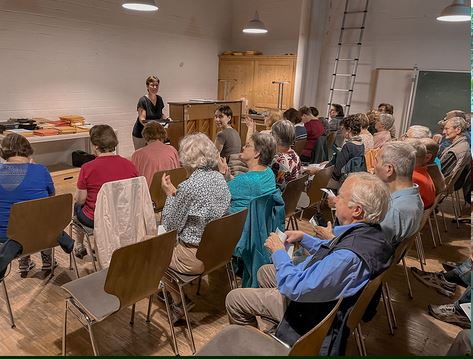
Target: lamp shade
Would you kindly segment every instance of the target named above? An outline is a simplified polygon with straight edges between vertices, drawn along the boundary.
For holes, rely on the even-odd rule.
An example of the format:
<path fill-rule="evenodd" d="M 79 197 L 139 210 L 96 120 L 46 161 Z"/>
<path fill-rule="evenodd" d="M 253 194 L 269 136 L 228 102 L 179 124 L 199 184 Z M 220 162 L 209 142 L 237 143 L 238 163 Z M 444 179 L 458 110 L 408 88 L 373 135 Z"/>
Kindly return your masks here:
<path fill-rule="evenodd" d="M 263 34 L 269 32 L 264 24 L 259 18 L 258 12 L 256 11 L 253 19 L 249 21 L 243 29 L 242 31 L 245 33 L 256 34 Z"/>
<path fill-rule="evenodd" d="M 155 4 L 154 0 L 129 0 L 127 1 L 123 1 L 122 3 L 122 7 L 123 7 L 130 10 L 143 11 L 157 11 L 159 7 Z"/>
<path fill-rule="evenodd" d="M 471 12 L 470 7 L 466 6 L 464 0 L 454 0 L 452 4 L 446 7 L 436 19 L 440 21 L 453 22 L 462 22 L 471 20 Z"/>

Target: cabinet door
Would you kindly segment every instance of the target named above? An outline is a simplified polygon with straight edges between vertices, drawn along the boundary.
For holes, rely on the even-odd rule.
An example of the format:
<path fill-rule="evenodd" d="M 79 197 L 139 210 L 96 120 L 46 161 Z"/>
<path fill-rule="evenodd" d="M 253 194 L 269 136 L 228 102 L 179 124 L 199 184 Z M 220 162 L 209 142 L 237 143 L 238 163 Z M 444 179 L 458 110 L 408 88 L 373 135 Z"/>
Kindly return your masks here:
<path fill-rule="evenodd" d="M 278 85 L 271 82 L 276 81 L 286 81 L 290 83 L 284 85 L 283 94 L 283 104 L 282 108 L 284 110 L 292 106 L 293 102 L 294 74 L 295 66 L 294 59 L 290 58 L 291 59 L 255 59 L 255 69 L 253 106 L 259 109 L 276 109 L 278 106 Z"/>
<path fill-rule="evenodd" d="M 239 100 L 244 96 L 248 101 L 248 105 L 252 107 L 253 85 L 254 63 L 253 59 L 220 59 L 219 67 L 218 90 L 218 100 Z"/>

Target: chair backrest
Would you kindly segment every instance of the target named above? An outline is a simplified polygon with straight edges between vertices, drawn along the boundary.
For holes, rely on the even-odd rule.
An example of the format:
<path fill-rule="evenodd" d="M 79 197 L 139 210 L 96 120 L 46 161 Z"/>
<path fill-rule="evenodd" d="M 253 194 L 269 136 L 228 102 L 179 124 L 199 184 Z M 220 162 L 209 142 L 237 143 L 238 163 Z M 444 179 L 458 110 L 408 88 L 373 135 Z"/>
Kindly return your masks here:
<path fill-rule="evenodd" d="M 221 217 L 208 223 L 205 228 L 196 255 L 196 257 L 204 263 L 205 273 L 208 273 L 226 264 L 230 261 L 234 249 L 241 236 L 246 219 L 248 210 L 244 209 L 242 211 Z"/>
<path fill-rule="evenodd" d="M 368 172 L 372 172 L 374 170 L 375 162 L 377 156 L 380 149 L 381 148 L 373 148 L 366 151 L 365 152 L 365 161 L 367 169 Z"/>
<path fill-rule="evenodd" d="M 7 237 L 20 243 L 23 248 L 22 255 L 32 254 L 45 249 L 54 247 L 58 245 L 58 237 L 71 221 L 72 217 L 72 195 L 69 193 L 60 195 L 33 200 L 15 203 L 11 208 L 7 233 Z"/>
<path fill-rule="evenodd" d="M 427 169 L 429 174 L 433 181 L 437 195 L 444 192 L 446 188 L 445 181 L 445 179 L 439 167 L 435 164 L 427 165 Z"/>
<path fill-rule="evenodd" d="M 155 211 L 158 212 L 162 210 L 164 206 L 166 199 L 166 195 L 161 187 L 162 175 L 165 173 L 169 175 L 173 184 L 176 188 L 182 182 L 187 179 L 187 174 L 186 170 L 182 167 L 178 168 L 169 170 L 156 172 L 153 177 L 150 187 L 150 193 L 152 201 L 155 203 Z"/>
<path fill-rule="evenodd" d="M 287 183 L 282 195 L 285 205 L 285 213 L 286 217 L 292 216 L 296 211 L 297 205 L 299 201 L 301 195 L 304 190 L 306 182 L 308 178 L 308 174 L 299 177 Z"/>
<path fill-rule="evenodd" d="M 302 139 L 300 140 L 296 140 L 294 146 L 294 150 L 297 154 L 299 156 L 301 155 L 304 148 L 306 144 L 307 140 L 308 139 Z"/>
<path fill-rule="evenodd" d="M 315 174 L 313 178 L 310 186 L 307 191 L 307 194 L 310 199 L 310 203 L 309 207 L 321 201 L 324 193 L 319 189 L 326 187 L 332 175 L 335 166 L 331 166 L 321 170 Z"/>
<path fill-rule="evenodd" d="M 129 245 L 118 249 L 113 253 L 105 282 L 104 289 L 107 293 L 117 296 L 120 301 L 120 309 L 135 303 L 140 300 L 148 297 L 158 290 L 159 283 L 170 263 L 177 236 L 177 231 L 171 231 L 144 241 Z"/>
<path fill-rule="evenodd" d="M 331 131 L 327 136 L 326 148 L 327 150 L 328 158 L 331 159 L 333 151 L 332 148 L 335 141 L 337 132 L 333 131 Z"/>
<path fill-rule="evenodd" d="M 360 295 L 352 309 L 348 317 L 346 325 L 352 331 L 360 322 L 367 308 L 375 293 L 378 289 L 381 284 L 386 271 L 379 275 L 375 278 L 369 281 L 362 291 L 361 295 Z"/>
<path fill-rule="evenodd" d="M 337 312 L 340 305 L 343 300 L 343 297 L 340 297 L 334 307 L 321 322 L 308 332 L 297 340 L 292 347 L 288 355 L 289 356 L 318 356 L 320 351 L 321 346 L 327 334 L 331 327 Z"/>
<path fill-rule="evenodd" d="M 414 234 L 410 237 L 400 242 L 400 243 L 396 249 L 395 252 L 393 259 L 392 266 L 395 266 L 405 255 L 409 250 L 413 243 L 418 233 L 417 231 L 415 234 Z"/>

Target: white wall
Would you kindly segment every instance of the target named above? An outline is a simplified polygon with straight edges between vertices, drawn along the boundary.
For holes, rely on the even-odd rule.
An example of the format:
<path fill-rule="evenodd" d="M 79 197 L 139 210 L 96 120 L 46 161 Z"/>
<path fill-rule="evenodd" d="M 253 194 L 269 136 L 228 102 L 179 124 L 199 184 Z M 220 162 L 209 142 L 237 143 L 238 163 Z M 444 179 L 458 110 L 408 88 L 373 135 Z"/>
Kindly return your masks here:
<path fill-rule="evenodd" d="M 435 19 L 443 8 L 452 2 L 443 0 L 378 0 L 370 2 L 365 33 L 358 72 L 352 104 L 351 113 L 367 111 L 371 106 L 373 79 L 376 68 L 412 68 L 416 65 L 422 69 L 432 69 L 469 70 L 470 34 L 469 22 L 463 23 L 442 23 Z M 326 29 L 316 97 L 319 108 L 324 115 L 327 103 L 332 70 L 343 13 L 344 0 L 331 0 L 329 7 L 329 15 L 327 19 Z M 389 98 L 385 98 L 384 102 L 389 102 Z"/>
<path fill-rule="evenodd" d="M 216 98 L 217 88 L 218 54 L 224 50 L 231 30 L 231 2 L 220 0 L 159 0 L 160 10 L 155 13 L 131 12 L 121 8 L 119 0 L 81 0 L 67 1 L 41 0 L 0 0 L 0 121 L 13 117 L 39 117 L 56 118 L 60 115 L 73 113 L 84 115 L 91 123 L 106 123 L 118 129 L 121 153 L 128 156 L 132 153 L 131 130 L 136 118 L 136 105 L 138 98 L 146 92 L 144 81 L 149 74 L 157 74 L 161 80 L 160 93 L 165 101 L 175 101 L 186 100 L 193 97 Z"/>

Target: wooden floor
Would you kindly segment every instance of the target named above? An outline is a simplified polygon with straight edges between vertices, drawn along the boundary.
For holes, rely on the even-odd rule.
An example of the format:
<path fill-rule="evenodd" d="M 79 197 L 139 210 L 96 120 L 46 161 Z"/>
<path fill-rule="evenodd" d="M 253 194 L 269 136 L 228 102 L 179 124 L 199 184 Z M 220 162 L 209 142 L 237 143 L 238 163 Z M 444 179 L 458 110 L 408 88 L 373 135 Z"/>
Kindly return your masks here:
<path fill-rule="evenodd" d="M 12 273 L 7 277 L 6 282 L 16 321 L 16 328 L 11 330 L 2 294 L 0 302 L 0 355 L 61 355 L 62 324 L 64 313 L 64 294 L 61 285 L 75 278 L 74 272 L 68 269 L 68 258 L 58 249 L 59 266 L 54 277 L 50 281 L 45 280 L 40 270 L 34 269 L 27 278 L 23 279 L 16 273 L 17 263 L 13 266 Z M 411 276 L 415 299 L 408 299 L 403 269 L 399 264 L 390 274 L 388 279 L 399 326 L 393 337 L 389 333 L 383 305 L 379 306 L 377 315 L 371 322 L 362 325 L 368 355 L 444 355 L 460 328 L 437 320 L 427 314 L 427 304 L 451 304 L 452 300 L 423 285 Z M 157 302 L 153 307 L 153 321 L 149 325 L 144 320 L 148 301 L 141 301 L 137 306 L 137 314 L 133 328 L 129 325 L 130 309 L 126 309 L 94 327 L 100 353 L 104 355 L 174 355 L 170 342 L 170 334 L 163 306 Z M 229 288 L 225 271 L 221 269 L 203 280 L 200 295 L 195 295 L 196 285 L 190 286 L 188 293 L 197 306 L 190 313 L 197 350 L 228 324 L 224 306 L 225 296 Z M 470 225 L 461 224 L 459 230 L 447 217 L 448 233 L 441 231 L 444 243 L 441 247 L 433 248 L 430 235 L 426 229 L 423 239 L 427 260 L 427 270 L 434 271 L 441 270 L 441 260 L 462 261 L 469 255 L 470 237 Z M 74 317 L 69 316 L 68 355 L 93 355 L 87 332 Z M 192 355 L 184 321 L 177 323 L 176 331 L 181 355 Z M 82 276 L 91 271 L 91 262 L 78 260 L 79 269 Z M 419 266 L 415 252 L 411 251 L 407 260 L 408 266 Z M 349 341 L 347 355 L 357 355 L 353 337 Z M 311 233 L 311 226 L 303 220 L 300 228 Z M 33 256 L 37 266 L 41 266 L 40 256 Z M 455 299 L 463 289 L 458 288 Z"/>

